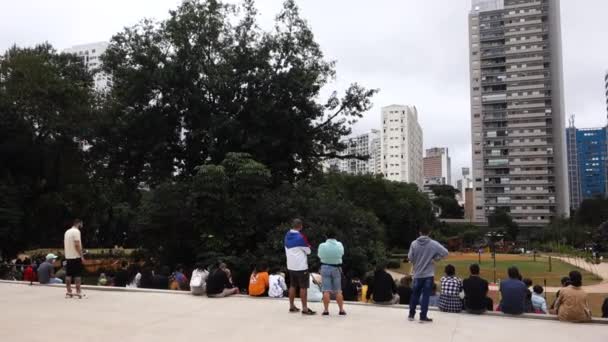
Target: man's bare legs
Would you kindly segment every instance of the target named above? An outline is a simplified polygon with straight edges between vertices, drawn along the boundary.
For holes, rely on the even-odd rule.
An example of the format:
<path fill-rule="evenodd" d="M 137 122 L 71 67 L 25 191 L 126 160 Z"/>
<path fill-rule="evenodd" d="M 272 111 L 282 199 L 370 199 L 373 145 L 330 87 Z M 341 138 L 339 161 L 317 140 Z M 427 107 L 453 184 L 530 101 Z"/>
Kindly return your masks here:
<path fill-rule="evenodd" d="M 330 297 L 330 293 L 331 292 L 327 291 L 323 293 L 323 298 L 324 312 L 328 312 L 329 311 Z"/>
<path fill-rule="evenodd" d="M 336 294 L 336 300 L 338 304 L 339 308 L 339 310 L 341 313 L 345 312 L 344 309 L 344 301 L 343 294 L 341 291 Z"/>
<path fill-rule="evenodd" d="M 80 295 L 81 293 L 81 277 L 76 277 L 74 278 L 76 290 L 77 295 Z"/>
<path fill-rule="evenodd" d="M 301 288 L 300 291 L 300 295 L 302 306 L 302 312 L 308 312 L 307 299 L 307 289 Z M 294 292 L 295 294 L 295 291 Z"/>
<path fill-rule="evenodd" d="M 66 294 L 70 295 L 72 294 L 72 290 L 71 285 L 72 277 L 70 277 L 66 276 L 65 281 L 66 279 L 66 289 L 67 293 Z"/>
<path fill-rule="evenodd" d="M 332 292 L 326 291 L 323 295 L 324 312 L 329 312 L 330 297 L 331 293 Z M 344 312 L 344 300 L 342 292 L 338 292 L 336 295 L 336 301 L 339 307 L 339 312 Z"/>
<path fill-rule="evenodd" d="M 290 307 L 290 311 L 295 311 L 293 310 L 299 309 L 295 306 L 296 288 L 292 286 L 292 287 L 289 288 L 289 297 Z"/>

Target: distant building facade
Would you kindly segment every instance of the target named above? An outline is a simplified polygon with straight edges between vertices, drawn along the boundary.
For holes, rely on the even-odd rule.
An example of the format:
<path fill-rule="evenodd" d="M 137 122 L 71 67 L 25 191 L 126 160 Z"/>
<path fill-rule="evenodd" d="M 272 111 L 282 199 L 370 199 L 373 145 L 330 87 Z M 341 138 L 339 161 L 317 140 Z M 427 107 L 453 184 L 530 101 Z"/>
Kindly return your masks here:
<path fill-rule="evenodd" d="M 608 193 L 608 127 L 584 129 L 579 129 L 574 126 L 573 120 L 571 120 L 570 125 L 566 130 L 569 185 L 570 189 L 570 202 L 573 210 L 578 208 L 581 202 L 586 199 L 600 197 L 605 198 Z"/>
<path fill-rule="evenodd" d="M 423 189 L 423 135 L 421 127 L 418 122 L 418 113 L 416 107 L 412 106 L 396 105 L 382 107 L 381 153 L 382 157 L 381 171 L 385 178 L 392 181 L 414 183 L 418 185 L 419 189 Z"/>
<path fill-rule="evenodd" d="M 448 152 L 448 148 L 432 148 L 426 150 L 426 155 L 423 160 L 423 174 L 425 183 L 433 179 L 437 180 L 439 184 L 446 185 L 451 185 L 451 160 Z"/>
<path fill-rule="evenodd" d="M 107 42 L 97 42 L 88 44 L 76 45 L 65 50 L 62 52 L 74 54 L 82 59 L 84 64 L 90 71 L 94 71 L 102 66 L 100 58 L 110 44 Z M 97 72 L 94 77 L 95 87 L 96 91 L 107 91 L 111 85 L 111 76 L 101 72 Z"/>
<path fill-rule="evenodd" d="M 340 156 L 354 156 L 367 157 L 367 160 L 354 158 L 344 159 L 340 158 L 329 159 L 327 168 L 332 171 L 338 172 L 342 172 L 350 174 L 377 174 L 381 173 L 381 155 L 380 130 L 374 129 L 369 132 L 346 139 L 342 142 L 347 145 L 347 148 L 339 153 Z"/>
<path fill-rule="evenodd" d="M 462 167 L 462 178 L 456 181 L 456 189 L 460 192 L 456 195 L 460 205 L 462 205 L 466 203 L 466 199 L 465 192 L 466 194 L 466 189 L 473 188 L 473 182 L 470 176 L 470 168 L 466 167 Z"/>

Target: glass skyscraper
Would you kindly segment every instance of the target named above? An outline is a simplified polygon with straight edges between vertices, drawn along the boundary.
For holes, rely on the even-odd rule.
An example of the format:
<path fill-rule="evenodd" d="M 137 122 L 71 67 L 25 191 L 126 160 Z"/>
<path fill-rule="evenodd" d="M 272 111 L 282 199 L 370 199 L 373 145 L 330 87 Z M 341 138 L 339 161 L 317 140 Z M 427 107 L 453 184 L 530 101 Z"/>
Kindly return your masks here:
<path fill-rule="evenodd" d="M 568 168 L 571 206 L 576 209 L 584 199 L 599 197 L 605 197 L 608 192 L 607 188 L 608 168 L 608 128 L 577 129 L 571 121 L 570 127 L 566 129 L 568 160 Z"/>

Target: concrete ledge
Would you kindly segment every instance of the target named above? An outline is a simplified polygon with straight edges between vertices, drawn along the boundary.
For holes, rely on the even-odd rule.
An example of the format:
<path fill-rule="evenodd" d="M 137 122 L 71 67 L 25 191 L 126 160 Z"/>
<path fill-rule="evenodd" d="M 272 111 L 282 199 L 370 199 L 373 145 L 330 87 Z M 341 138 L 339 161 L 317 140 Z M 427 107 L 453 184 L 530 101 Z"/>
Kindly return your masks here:
<path fill-rule="evenodd" d="M 152 289 L 128 288 L 104 286 L 82 285 L 82 289 L 94 291 L 147 293 L 153 293 L 171 295 L 192 295 L 189 291 L 162 290 Z M 552 321 L 558 321 L 557 316 L 553 315 L 533 314 L 511 315 L 504 314 L 500 312 L 486 312 L 480 316 L 488 316 L 499 317 L 509 319 L 522 319 Z M 349 305 L 378 308 L 393 309 L 409 310 L 409 305 L 377 305 L 369 303 L 355 302 L 345 302 Z M 35 282 L 34 283 L 19 281 L 0 280 L 0 283 L 28 286 L 64 288 L 65 284 L 42 284 Z M 247 298 L 253 300 L 260 300 L 283 301 L 288 300 L 285 298 L 253 297 L 245 295 L 238 295 L 235 297 Z M 603 324 L 608 325 L 608 319 L 598 318 L 594 317 L 589 324 Z M 439 308 L 430 307 L 428 311 L 435 312 L 439 312 Z M 467 315 L 474 316 L 463 311 L 460 315 Z"/>

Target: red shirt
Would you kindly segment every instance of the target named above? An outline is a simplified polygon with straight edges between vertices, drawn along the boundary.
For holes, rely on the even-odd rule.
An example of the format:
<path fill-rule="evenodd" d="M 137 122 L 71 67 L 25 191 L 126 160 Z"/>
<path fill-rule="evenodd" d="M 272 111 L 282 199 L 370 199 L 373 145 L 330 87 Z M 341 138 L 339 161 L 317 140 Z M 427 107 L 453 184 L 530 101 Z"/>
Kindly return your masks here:
<path fill-rule="evenodd" d="M 28 266 L 25 270 L 23 274 L 23 280 L 31 282 L 36 281 L 36 275 L 34 271 L 32 266 Z"/>

